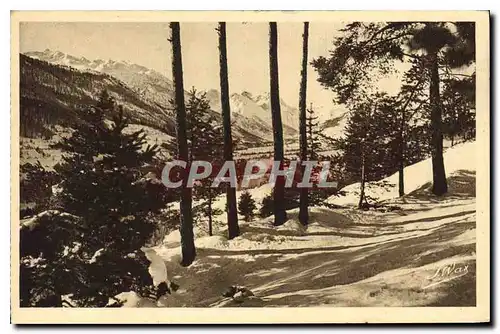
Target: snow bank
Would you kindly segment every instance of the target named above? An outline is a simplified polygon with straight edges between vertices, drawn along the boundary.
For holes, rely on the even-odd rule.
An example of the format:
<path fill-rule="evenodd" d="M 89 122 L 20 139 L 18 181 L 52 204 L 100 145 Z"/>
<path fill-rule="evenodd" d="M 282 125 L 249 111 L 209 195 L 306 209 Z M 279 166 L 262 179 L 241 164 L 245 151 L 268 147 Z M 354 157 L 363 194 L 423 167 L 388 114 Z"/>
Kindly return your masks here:
<path fill-rule="evenodd" d="M 460 170 L 476 171 L 476 141 L 460 144 L 448 149 L 444 154 L 444 158 L 445 170 L 448 177 Z M 432 181 L 432 162 L 430 158 L 404 168 L 404 173 L 405 191 L 407 194 L 416 190 L 428 183 Z M 382 180 L 367 184 L 366 195 L 377 199 L 381 201 L 392 199 L 398 197 L 398 181 L 399 176 L 397 172 L 392 175 Z M 332 196 L 326 202 L 338 205 L 357 205 L 359 198 L 360 183 L 355 183 L 341 189 L 346 192 L 346 196 Z"/>
<path fill-rule="evenodd" d="M 304 235 L 306 231 L 306 229 L 299 221 L 294 219 L 287 220 L 283 225 L 276 227 L 277 232 L 278 231 L 285 231 L 298 235 Z"/>
<path fill-rule="evenodd" d="M 30 218 L 26 218 L 20 222 L 22 228 L 26 228 L 30 230 L 30 231 L 37 227 L 44 222 L 50 222 L 50 219 L 57 216 L 64 219 L 64 221 L 70 224 L 76 222 L 80 219 L 79 217 L 68 213 L 57 210 L 46 210 Z M 48 220 L 44 220 L 45 217 Z"/>
<path fill-rule="evenodd" d="M 228 240 L 222 236 L 215 235 L 217 236 L 208 236 L 197 239 L 195 239 L 195 246 L 198 248 L 209 248 L 218 249 L 227 248 L 228 246 Z"/>
<path fill-rule="evenodd" d="M 156 286 L 163 282 L 168 282 L 169 279 L 167 269 L 163 258 L 158 255 L 155 249 L 151 249 L 143 248 L 142 250 L 147 258 L 151 263 L 148 270 L 153 280 L 153 284 Z"/>

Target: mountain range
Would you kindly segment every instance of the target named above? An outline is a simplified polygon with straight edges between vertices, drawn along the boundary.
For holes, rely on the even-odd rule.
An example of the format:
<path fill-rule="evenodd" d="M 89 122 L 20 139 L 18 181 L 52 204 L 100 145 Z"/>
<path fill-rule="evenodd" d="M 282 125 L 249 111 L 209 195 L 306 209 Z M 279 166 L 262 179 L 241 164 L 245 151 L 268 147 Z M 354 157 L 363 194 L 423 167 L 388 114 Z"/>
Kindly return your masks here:
<path fill-rule="evenodd" d="M 21 55 L 21 88 L 25 86 L 26 90 L 21 89 L 21 100 L 22 115 L 30 114 L 29 110 L 38 107 L 63 119 L 75 118 L 75 106 L 88 104 L 98 96 L 99 90 L 106 88 L 114 96 L 134 122 L 159 129 L 170 135 L 174 135 L 174 121 L 169 102 L 173 97 L 173 83 L 171 79 L 156 71 L 143 66 L 125 61 L 95 59 L 91 60 L 84 57 L 77 57 L 58 51 L 47 50 L 28 52 Z M 240 141 L 255 144 L 272 141 L 273 135 L 270 107 L 270 98 L 268 93 L 257 95 L 245 91 L 240 93 L 232 93 L 230 97 L 234 137 Z M 285 138 L 296 138 L 298 131 L 298 110 L 281 100 L 281 113 Z M 220 92 L 214 88 L 206 92 L 214 116 L 220 117 Z M 37 72 L 28 76 L 28 72 Z"/>

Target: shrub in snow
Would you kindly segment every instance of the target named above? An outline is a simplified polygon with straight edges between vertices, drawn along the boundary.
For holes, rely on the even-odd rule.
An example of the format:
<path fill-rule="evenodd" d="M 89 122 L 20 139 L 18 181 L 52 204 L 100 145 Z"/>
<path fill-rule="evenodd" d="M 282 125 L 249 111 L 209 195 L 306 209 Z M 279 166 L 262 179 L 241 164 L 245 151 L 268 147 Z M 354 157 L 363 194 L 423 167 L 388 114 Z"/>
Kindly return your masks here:
<path fill-rule="evenodd" d="M 243 216 L 244 216 L 245 221 L 250 221 L 254 216 L 254 212 L 256 209 L 256 204 L 250 193 L 246 191 L 241 194 L 239 201 L 238 206 L 239 213 Z"/>
<path fill-rule="evenodd" d="M 304 235 L 305 233 L 305 227 L 299 221 L 290 219 L 282 225 L 278 227 L 277 226 L 277 230 L 285 230 L 291 232 L 292 232 L 297 235 Z"/>

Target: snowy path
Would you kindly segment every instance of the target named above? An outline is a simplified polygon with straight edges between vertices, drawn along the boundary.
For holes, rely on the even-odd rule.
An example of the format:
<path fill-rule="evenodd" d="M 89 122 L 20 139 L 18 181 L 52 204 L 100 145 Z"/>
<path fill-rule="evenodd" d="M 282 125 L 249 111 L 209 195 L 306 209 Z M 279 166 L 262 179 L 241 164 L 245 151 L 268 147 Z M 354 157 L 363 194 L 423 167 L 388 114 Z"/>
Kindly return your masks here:
<path fill-rule="evenodd" d="M 157 250 L 166 259 L 167 267 L 181 287 L 179 292 L 160 301 L 160 306 L 208 306 L 219 303 L 223 298 L 221 294 L 231 285 L 243 285 L 253 291 L 259 299 L 245 302 L 240 306 L 316 306 L 325 305 L 348 306 L 385 306 L 469 304 L 474 302 L 475 286 L 475 198 L 469 195 L 461 198 L 446 198 L 440 202 L 432 202 L 410 197 L 407 204 L 397 204 L 406 210 L 388 213 L 360 212 L 353 209 L 335 210 L 315 209 L 312 216 L 313 222 L 305 232 L 291 220 L 284 228 L 277 230 L 265 220 L 242 226 L 242 235 L 234 240 L 228 241 L 219 236 L 201 238 L 197 242 L 198 259 L 188 268 L 178 266 L 178 247 L 173 244 Z M 457 266 L 467 266 L 467 275 L 425 288 L 434 280 L 429 280 L 441 266 L 453 263 Z M 294 219 L 296 211 L 289 214 Z"/>
<path fill-rule="evenodd" d="M 179 233 L 175 231 L 165 238 L 164 244 L 155 248 L 156 253 L 165 260 L 170 279 L 179 284 L 180 290 L 159 300 L 157 305 L 142 300 L 130 301 L 129 306 L 156 307 L 192 307 L 225 306 L 252 307 L 256 306 L 277 307 L 322 306 L 415 306 L 434 305 L 471 306 L 475 304 L 476 282 L 475 268 L 476 256 L 475 252 L 476 234 L 475 167 L 469 162 L 458 159 L 465 150 L 474 150 L 474 144 L 466 144 L 446 153 L 448 161 L 455 159 L 455 164 L 448 174 L 449 194 L 439 199 L 431 195 L 429 177 L 412 180 L 412 192 L 401 199 L 395 197 L 392 189 L 385 192 L 378 190 L 392 211 L 362 211 L 349 207 L 341 209 L 312 208 L 310 225 L 305 229 L 297 221 L 297 210 L 289 211 L 289 222 L 278 228 L 271 226 L 272 218 L 257 220 L 250 223 L 241 223 L 241 236 L 227 241 L 223 228 L 211 237 L 200 235 L 196 236 L 197 257 L 194 263 L 186 268 L 180 266 Z M 241 304 L 221 296 L 231 284 L 244 286 L 254 292 L 256 298 L 246 299 Z M 409 177 L 423 176 L 414 170 L 428 168 L 428 160 L 407 168 Z M 261 190 L 255 190 L 255 197 L 266 192 Z"/>

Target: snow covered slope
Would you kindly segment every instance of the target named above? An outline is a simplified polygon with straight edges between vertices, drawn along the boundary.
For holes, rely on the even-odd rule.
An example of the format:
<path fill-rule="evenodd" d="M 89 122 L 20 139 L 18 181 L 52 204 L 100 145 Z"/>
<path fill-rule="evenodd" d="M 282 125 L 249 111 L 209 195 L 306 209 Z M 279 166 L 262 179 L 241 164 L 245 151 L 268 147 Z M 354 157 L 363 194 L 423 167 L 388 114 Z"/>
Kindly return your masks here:
<path fill-rule="evenodd" d="M 335 139 L 339 138 L 343 135 L 345 127 L 346 127 L 348 119 L 348 112 L 337 114 L 326 120 L 320 123 L 320 125 L 323 134 L 331 138 L 335 138 Z"/>
<path fill-rule="evenodd" d="M 476 141 L 459 144 L 446 150 L 444 154 L 445 171 L 448 178 L 454 176 L 457 172 L 464 171 L 475 172 L 476 168 Z M 408 194 L 432 182 L 432 163 L 431 158 L 406 167 L 404 171 L 405 193 Z M 397 173 L 377 182 L 372 182 L 367 185 L 366 194 L 381 201 L 393 199 L 398 197 L 398 173 Z M 328 203 L 339 205 L 357 205 L 359 198 L 360 183 L 355 183 L 341 189 L 346 192 L 346 196 L 333 196 L 328 199 Z"/>
<path fill-rule="evenodd" d="M 169 273 L 169 278 L 180 285 L 179 291 L 160 300 L 156 307 L 241 307 L 372 306 L 472 306 L 475 302 L 475 197 L 465 196 L 460 198 L 447 198 L 440 201 L 417 200 L 401 204 L 401 211 L 384 213 L 373 211 L 366 212 L 350 208 L 341 209 L 311 208 L 310 225 L 305 229 L 298 221 L 298 210 L 288 211 L 290 221 L 278 228 L 272 226 L 272 217 L 247 223 L 240 222 L 241 235 L 231 240 L 226 239 L 226 230 L 211 237 L 196 235 L 197 259 L 188 268 L 180 266 L 180 251 L 178 234 L 174 233 L 165 239 L 165 243 L 154 250 L 164 259 Z M 255 294 L 255 298 L 238 302 L 226 299 L 221 295 L 231 285 L 245 286 Z M 442 281 L 434 275 L 447 266 L 464 269 L 463 273 Z M 136 299 L 135 306 L 142 306 L 144 301 Z M 471 186 L 475 180 L 469 179 Z"/>
<path fill-rule="evenodd" d="M 272 226 L 273 217 L 246 222 L 240 221 L 241 235 L 228 241 L 226 224 L 217 224 L 214 236 L 209 236 L 199 225 L 195 229 L 196 260 L 188 267 L 180 266 L 180 236 L 177 230 L 167 236 L 162 244 L 148 251 L 153 251 L 165 261 L 169 279 L 180 285 L 178 291 L 155 302 L 145 300 L 132 293 L 124 296 L 129 307 L 241 307 L 378 306 L 474 306 L 476 302 L 476 218 L 474 141 L 448 149 L 445 154 L 449 191 L 448 196 L 436 197 L 428 194 L 428 186 L 432 178 L 430 164 L 427 160 L 406 168 L 409 195 L 402 199 L 397 198 L 397 190 L 382 191 L 380 186 L 378 196 L 389 200 L 399 208 L 393 211 L 373 210 L 365 211 L 350 207 L 334 209 L 315 207 L 310 208 L 310 223 L 306 228 L 298 222 L 298 209 L 288 211 L 289 220 L 280 227 Z M 232 285 L 243 286 L 252 291 L 255 296 L 241 300 L 224 297 L 223 293 Z M 259 206 L 263 197 L 271 191 L 269 185 L 249 190 Z M 460 273 L 452 276 L 441 277 L 447 269 Z M 223 207 L 224 203 L 219 197 L 214 203 L 214 207 Z M 386 181 L 396 183 L 397 177 L 391 176 Z"/>

